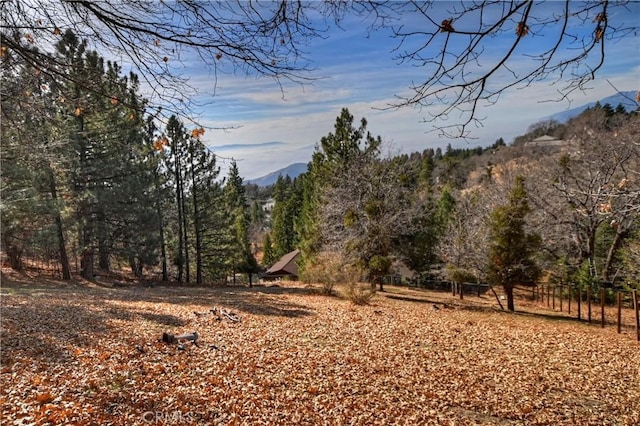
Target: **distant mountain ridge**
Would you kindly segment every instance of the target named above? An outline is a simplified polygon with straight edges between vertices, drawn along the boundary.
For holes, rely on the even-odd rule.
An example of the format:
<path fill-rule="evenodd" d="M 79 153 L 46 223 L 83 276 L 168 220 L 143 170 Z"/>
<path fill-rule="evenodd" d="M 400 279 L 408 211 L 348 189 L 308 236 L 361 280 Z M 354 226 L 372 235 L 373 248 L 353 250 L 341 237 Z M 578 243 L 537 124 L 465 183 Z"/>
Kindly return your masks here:
<path fill-rule="evenodd" d="M 615 109 L 619 104 L 623 105 L 627 111 L 634 110 L 640 105 L 634 101 L 637 92 L 631 91 L 623 91 L 597 101 L 602 105 L 609 104 Z M 596 102 L 591 102 L 581 106 L 557 113 L 544 118 L 541 120 L 547 120 L 551 119 L 563 124 L 567 122 L 570 119 L 577 116 L 587 109 L 595 106 Z"/>
<path fill-rule="evenodd" d="M 301 174 L 307 172 L 307 163 L 294 163 L 290 165 L 283 168 L 270 173 L 261 177 L 255 179 L 251 179 L 246 181 L 248 183 L 253 184 L 264 187 L 269 186 L 275 184 L 279 176 L 288 176 L 292 179 L 296 178 Z"/>

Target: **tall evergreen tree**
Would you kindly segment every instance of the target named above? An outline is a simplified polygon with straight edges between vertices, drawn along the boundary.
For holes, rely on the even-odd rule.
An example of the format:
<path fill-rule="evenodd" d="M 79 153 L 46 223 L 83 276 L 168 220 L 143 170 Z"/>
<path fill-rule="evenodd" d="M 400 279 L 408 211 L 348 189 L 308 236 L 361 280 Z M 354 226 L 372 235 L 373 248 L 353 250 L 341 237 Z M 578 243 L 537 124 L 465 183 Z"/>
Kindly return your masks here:
<path fill-rule="evenodd" d="M 230 258 L 234 284 L 236 272 L 247 273 L 249 277 L 249 284 L 252 285 L 252 274 L 258 271 L 257 263 L 251 249 L 248 233 L 249 223 L 249 214 L 244 185 L 235 161 L 231 165 L 225 187 L 225 196 L 229 215 L 232 219 L 233 237 L 233 250 Z"/>
<path fill-rule="evenodd" d="M 50 90 L 52 80 L 50 76 L 41 73 L 8 54 L 1 61 L 3 74 L 0 128 L 2 141 L 0 179 L 2 215 L 1 237 L 3 248 L 13 269 L 22 269 L 22 255 L 25 250 L 31 254 L 55 252 L 50 246 L 56 247 L 63 279 L 71 279 L 71 274 L 66 245 L 66 236 L 63 221 L 63 204 L 60 194 L 60 173 L 56 172 L 56 160 L 62 152 L 60 148 L 59 132 L 55 132 L 53 126 L 56 122 L 56 103 Z"/>
<path fill-rule="evenodd" d="M 144 237 L 148 220 L 136 220 L 145 215 L 148 170 L 145 165 L 140 128 L 145 105 L 139 100 L 137 76 L 123 77 L 119 65 L 105 61 L 95 52 L 87 51 L 86 42 L 80 40 L 72 31 L 66 31 L 48 58 L 57 67 L 58 73 L 45 75 L 35 70 L 28 72 L 37 79 L 21 77 L 23 84 L 38 81 L 37 92 L 30 88 L 27 93 L 31 99 L 38 98 L 38 113 L 28 119 L 33 127 L 21 126 L 28 138 L 25 147 L 39 153 L 39 160 L 30 166 L 41 175 L 32 189 L 46 188 L 48 209 L 53 225 L 60 260 L 63 278 L 71 277 L 66 247 L 69 236 L 73 233 L 78 239 L 76 245 L 80 251 L 82 275 L 92 280 L 95 255 L 98 254 L 99 266 L 107 270 L 112 256 L 125 255 L 126 246 L 138 245 L 134 257 L 138 256 L 144 238 L 130 238 L 133 231 Z M 14 108 L 6 110 L 13 119 L 19 119 Z M 152 254 L 146 260 L 153 263 Z M 43 149 L 35 149 L 40 143 Z"/>
<path fill-rule="evenodd" d="M 196 265 L 196 283 L 199 285 L 203 283 L 204 277 L 204 255 L 205 243 L 204 235 L 206 218 L 210 209 L 216 207 L 211 205 L 207 205 L 206 198 L 206 193 L 214 189 L 215 183 L 219 173 L 219 169 L 216 165 L 215 156 L 211 154 L 200 140 L 200 136 L 205 132 L 201 127 L 200 129 L 194 129 L 189 140 L 189 163 L 191 179 L 191 188 L 190 193 L 193 210 L 193 222 L 195 243 Z"/>
<path fill-rule="evenodd" d="M 235 238 L 231 226 L 231 218 L 228 212 L 224 190 L 220 182 L 211 179 L 208 186 L 201 193 L 202 219 L 202 243 L 203 249 L 202 258 L 206 281 L 226 282 L 230 266 L 230 261 L 235 249 Z"/>
<path fill-rule="evenodd" d="M 266 233 L 264 238 L 263 245 L 263 258 L 262 262 L 265 266 L 273 264 L 278 258 L 275 256 L 271 238 L 270 233 Z"/>
<path fill-rule="evenodd" d="M 522 176 L 518 176 L 510 193 L 508 203 L 495 209 L 491 215 L 490 220 L 491 239 L 490 241 L 488 279 L 490 284 L 503 286 L 507 297 L 508 310 L 515 311 L 513 291 L 516 285 L 534 285 L 540 274 L 540 270 L 533 259 L 535 253 L 540 244 L 540 239 L 538 235 L 526 232 L 526 216 L 530 211 L 527 194 Z"/>
<path fill-rule="evenodd" d="M 172 183 L 174 187 L 176 201 L 177 221 L 177 230 L 178 242 L 174 259 L 174 262 L 178 270 L 178 281 L 181 282 L 186 278 L 187 284 L 190 280 L 190 276 L 188 242 L 188 233 L 186 226 L 185 189 L 184 191 L 185 171 L 186 131 L 181 121 L 175 116 L 171 116 L 167 122 L 166 133 L 168 139 L 168 143 L 171 155 L 168 159 L 168 167 L 172 172 Z"/>
<path fill-rule="evenodd" d="M 302 179 L 296 178 L 293 182 L 288 175 L 285 177 L 279 176 L 274 187 L 274 196 L 275 204 L 272 213 L 272 223 L 271 238 L 273 245 L 273 255 L 277 259 L 294 250 L 298 246 L 299 238 L 295 228 L 295 218 L 299 215 L 302 203 L 303 192 Z"/>
<path fill-rule="evenodd" d="M 136 222 L 131 220 L 132 209 L 122 209 L 123 205 L 147 205 L 140 198 L 140 185 L 144 185 L 144 180 L 139 173 L 142 169 L 141 140 L 139 129 L 145 106 L 138 100 L 138 84 L 136 76 L 122 77 L 120 68 L 117 64 L 109 62 L 105 65 L 103 58 L 95 52 L 86 50 L 86 42 L 79 40 L 73 32 L 67 30 L 56 47 L 55 60 L 61 67 L 61 72 L 73 77 L 68 80 L 52 82 L 49 89 L 58 102 L 58 124 L 56 128 L 65 147 L 59 158 L 61 170 L 65 170 L 64 182 L 71 194 L 71 207 L 74 211 L 78 238 L 78 246 L 81 252 L 81 271 L 83 278 L 92 279 L 96 253 L 101 268 L 109 270 L 109 260 L 115 249 L 128 245 L 127 237 L 131 232 L 126 228 Z M 125 212 L 130 216 L 125 219 L 120 213 Z M 131 201 L 135 198 L 141 203 L 135 204 Z"/>

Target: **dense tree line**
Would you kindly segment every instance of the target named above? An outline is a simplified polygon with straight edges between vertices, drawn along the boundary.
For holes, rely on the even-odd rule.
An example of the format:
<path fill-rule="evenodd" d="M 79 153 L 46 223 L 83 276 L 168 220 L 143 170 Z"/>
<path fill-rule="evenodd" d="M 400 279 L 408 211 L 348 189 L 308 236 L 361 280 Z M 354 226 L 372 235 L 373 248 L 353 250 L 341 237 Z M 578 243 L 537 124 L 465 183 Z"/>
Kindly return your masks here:
<path fill-rule="evenodd" d="M 429 276 L 436 269 L 453 281 L 481 281 L 504 287 L 508 296 L 508 308 L 513 310 L 513 288 L 517 285 L 532 285 L 541 279 L 567 282 L 582 286 L 638 286 L 638 268 L 631 259 L 636 259 L 640 221 L 640 118 L 637 113 L 598 104 L 565 124 L 535 125 L 511 147 L 501 137 L 489 148 L 452 149 L 449 145 L 445 153 L 430 149 L 420 153 L 387 157 L 381 155 L 382 139 L 369 134 L 365 118 L 356 128 L 353 116 L 344 108 L 336 120 L 335 129 L 318 143 L 307 172 L 294 180 L 282 177 L 276 185 L 273 225 L 265 243 L 271 260 L 295 248 L 303 250 L 303 264 L 314 264 L 326 252 L 339 253 L 345 266 L 355 267 L 373 283 L 381 282 L 378 277 L 392 273 L 400 262 L 413 270 L 419 279 Z M 563 146 L 539 152 L 525 142 L 540 136 L 541 128 L 565 137 Z"/>
<path fill-rule="evenodd" d="M 40 56 L 56 69 L 56 73 L 46 73 L 10 53 L 3 56 L 2 120 L 2 248 L 14 268 L 21 269 L 24 257 L 56 259 L 62 277 L 68 280 L 75 269 L 85 278 L 126 265 L 139 278 L 147 268 L 160 267 L 163 280 L 201 283 L 222 280 L 236 272 L 255 272 L 257 266 L 249 245 L 248 233 L 249 213 L 242 181 L 234 164 L 224 185 L 214 156 L 200 140 L 204 130 L 200 128 L 187 129 L 178 117 L 172 116 L 163 124 L 147 112 L 145 100 L 140 96 L 139 81 L 135 74 L 123 75 L 119 64 L 104 59 L 71 31 L 63 33 L 53 52 Z"/>

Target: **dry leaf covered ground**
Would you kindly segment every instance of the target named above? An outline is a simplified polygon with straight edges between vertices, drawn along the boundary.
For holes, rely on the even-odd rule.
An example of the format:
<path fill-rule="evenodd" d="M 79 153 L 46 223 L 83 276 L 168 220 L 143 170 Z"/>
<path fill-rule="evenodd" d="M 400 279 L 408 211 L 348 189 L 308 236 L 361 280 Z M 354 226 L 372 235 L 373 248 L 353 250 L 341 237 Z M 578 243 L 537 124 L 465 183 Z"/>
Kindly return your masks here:
<path fill-rule="evenodd" d="M 370 306 L 355 306 L 345 299 L 315 295 L 301 284 L 292 283 L 269 287 L 200 289 L 167 287 L 106 289 L 81 286 L 14 286 L 5 280 L 2 290 L 2 359 L 1 386 L 2 424 L 63 424 L 100 425 L 191 424 L 410 425 L 414 424 L 579 425 L 640 425 L 640 344 L 610 328 L 604 330 L 565 319 L 532 314 L 506 314 L 470 301 L 458 302 L 447 294 L 422 292 L 393 287 L 377 295 Z M 199 332 L 199 345 L 169 345 L 159 341 L 163 332 L 178 333 Z M 241 321 L 222 315 L 221 311 L 236 315 Z"/>

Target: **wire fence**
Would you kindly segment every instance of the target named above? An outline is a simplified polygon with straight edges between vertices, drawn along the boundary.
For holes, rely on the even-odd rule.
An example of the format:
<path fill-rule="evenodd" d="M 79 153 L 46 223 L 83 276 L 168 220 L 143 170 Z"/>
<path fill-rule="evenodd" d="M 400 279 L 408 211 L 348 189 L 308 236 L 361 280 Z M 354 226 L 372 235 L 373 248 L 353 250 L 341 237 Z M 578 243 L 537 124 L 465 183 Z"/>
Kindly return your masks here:
<path fill-rule="evenodd" d="M 527 288 L 518 288 L 520 294 L 524 294 L 538 306 L 556 312 L 560 312 L 590 324 L 599 324 L 601 328 L 616 326 L 618 334 L 631 331 L 635 334 L 636 340 L 640 342 L 640 311 L 638 290 L 599 288 L 594 290 L 589 287 L 585 288 L 566 284 L 538 284 Z M 490 285 L 481 283 L 459 283 L 441 280 L 426 280 L 418 282 L 410 282 L 408 286 L 422 288 L 435 291 L 450 291 L 452 295 L 462 299 L 466 296 L 473 296 L 480 297 L 491 291 L 498 297 L 498 295 Z"/>

